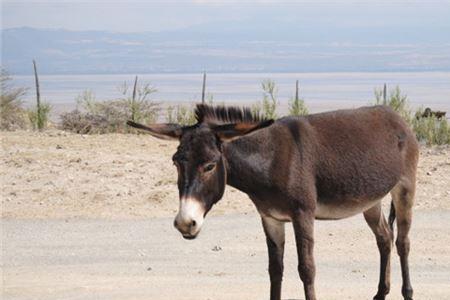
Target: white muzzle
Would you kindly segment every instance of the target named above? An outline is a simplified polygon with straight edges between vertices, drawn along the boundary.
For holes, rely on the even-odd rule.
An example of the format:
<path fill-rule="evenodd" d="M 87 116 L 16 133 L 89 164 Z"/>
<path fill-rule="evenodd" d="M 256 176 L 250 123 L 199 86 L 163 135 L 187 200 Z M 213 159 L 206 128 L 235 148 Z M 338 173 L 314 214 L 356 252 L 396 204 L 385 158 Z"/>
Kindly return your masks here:
<path fill-rule="evenodd" d="M 198 199 L 190 197 L 181 198 L 180 202 L 179 211 L 176 217 L 174 222 L 174 226 L 182 233 L 183 237 L 188 238 L 195 238 L 199 232 L 203 223 L 204 219 L 205 209 L 202 203 Z"/>

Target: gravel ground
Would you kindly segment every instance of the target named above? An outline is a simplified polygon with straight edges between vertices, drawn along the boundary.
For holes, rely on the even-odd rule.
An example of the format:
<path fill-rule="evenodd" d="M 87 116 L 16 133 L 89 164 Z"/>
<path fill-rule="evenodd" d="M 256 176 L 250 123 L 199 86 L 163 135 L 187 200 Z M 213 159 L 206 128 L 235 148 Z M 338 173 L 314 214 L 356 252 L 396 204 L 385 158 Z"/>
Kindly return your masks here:
<path fill-rule="evenodd" d="M 267 255 L 264 237 L 258 215 L 251 213 L 211 217 L 207 218 L 203 231 L 197 240 L 185 241 L 172 226 L 172 218 L 159 218 L 141 220 L 3 220 L 2 244 L 3 300 L 36 299 L 54 300 L 65 299 L 103 299 L 107 300 L 140 299 L 268 299 L 269 280 L 267 272 Z M 378 253 L 374 238 L 361 215 L 341 221 L 316 221 L 316 252 L 317 270 L 316 288 L 319 299 L 371 299 L 376 290 L 378 275 Z M 412 232 L 411 273 L 416 299 L 427 300 L 450 299 L 450 212 L 422 211 L 415 214 Z M 304 299 L 300 281 L 296 271 L 296 255 L 292 229 L 287 225 L 287 235 L 283 299 Z M 392 285 L 389 299 L 402 299 L 400 293 L 401 286 L 399 261 L 395 251 L 392 260 Z"/>

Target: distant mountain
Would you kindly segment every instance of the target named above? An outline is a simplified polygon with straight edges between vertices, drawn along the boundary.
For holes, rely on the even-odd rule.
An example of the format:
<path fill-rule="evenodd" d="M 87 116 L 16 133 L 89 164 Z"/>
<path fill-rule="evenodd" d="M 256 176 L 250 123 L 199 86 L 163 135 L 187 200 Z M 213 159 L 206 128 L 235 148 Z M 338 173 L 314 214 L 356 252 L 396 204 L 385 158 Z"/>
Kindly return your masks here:
<path fill-rule="evenodd" d="M 31 61 L 34 57 L 38 61 L 40 73 L 47 74 L 149 73 L 160 72 L 200 72 L 205 70 L 209 72 L 320 72 L 351 71 L 450 71 L 450 36 L 446 30 L 439 31 L 429 28 L 398 27 L 390 30 L 376 26 L 364 28 L 347 27 L 333 28 L 324 27 L 309 28 L 303 24 L 294 24 L 286 22 L 275 25 L 269 24 L 255 28 L 246 23 L 238 23 L 230 24 L 220 23 L 167 32 L 122 33 L 99 31 L 80 31 L 36 29 L 27 27 L 2 30 L 2 66 L 14 74 L 32 74 Z"/>

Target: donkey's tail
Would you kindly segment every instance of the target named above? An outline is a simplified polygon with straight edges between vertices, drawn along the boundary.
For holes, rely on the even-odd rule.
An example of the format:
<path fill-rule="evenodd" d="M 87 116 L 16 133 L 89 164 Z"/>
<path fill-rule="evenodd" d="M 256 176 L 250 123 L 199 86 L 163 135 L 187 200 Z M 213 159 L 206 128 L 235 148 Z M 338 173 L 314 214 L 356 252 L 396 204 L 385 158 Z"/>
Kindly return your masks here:
<path fill-rule="evenodd" d="M 395 208 L 393 201 L 391 201 L 390 213 L 389 216 L 388 220 L 390 229 L 393 231 L 394 222 L 396 217 L 396 213 Z"/>

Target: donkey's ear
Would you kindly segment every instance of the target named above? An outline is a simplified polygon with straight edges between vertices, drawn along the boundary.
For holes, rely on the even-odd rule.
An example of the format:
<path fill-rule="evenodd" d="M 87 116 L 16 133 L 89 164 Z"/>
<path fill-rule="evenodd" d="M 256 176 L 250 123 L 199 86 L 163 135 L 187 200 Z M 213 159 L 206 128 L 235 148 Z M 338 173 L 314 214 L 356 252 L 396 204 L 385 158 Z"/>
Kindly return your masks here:
<path fill-rule="evenodd" d="M 154 124 L 148 125 L 148 126 L 136 123 L 132 121 L 127 121 L 127 125 L 136 128 L 148 131 L 150 134 L 158 138 L 165 139 L 179 139 L 181 136 L 183 131 L 181 126 L 177 124 Z"/>
<path fill-rule="evenodd" d="M 256 130 L 270 126 L 274 121 L 272 120 L 268 120 L 257 123 L 239 123 L 231 124 L 219 125 L 212 127 L 212 128 L 219 138 L 223 141 L 229 141 L 240 137 L 241 136 L 248 134 Z"/>

